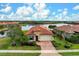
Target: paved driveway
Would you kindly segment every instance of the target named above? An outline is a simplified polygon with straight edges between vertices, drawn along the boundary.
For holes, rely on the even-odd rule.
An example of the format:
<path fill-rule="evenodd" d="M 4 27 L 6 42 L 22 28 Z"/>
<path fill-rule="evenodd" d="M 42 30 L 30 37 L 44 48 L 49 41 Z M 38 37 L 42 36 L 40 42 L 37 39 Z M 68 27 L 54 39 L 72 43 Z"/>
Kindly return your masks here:
<path fill-rule="evenodd" d="M 60 56 L 60 53 L 59 55 L 55 48 L 52 44 L 51 41 L 45 41 L 43 42 L 37 42 L 38 46 L 39 44 L 41 48 L 41 55 L 39 56 Z M 44 54 L 44 52 L 45 52 L 45 53 Z"/>

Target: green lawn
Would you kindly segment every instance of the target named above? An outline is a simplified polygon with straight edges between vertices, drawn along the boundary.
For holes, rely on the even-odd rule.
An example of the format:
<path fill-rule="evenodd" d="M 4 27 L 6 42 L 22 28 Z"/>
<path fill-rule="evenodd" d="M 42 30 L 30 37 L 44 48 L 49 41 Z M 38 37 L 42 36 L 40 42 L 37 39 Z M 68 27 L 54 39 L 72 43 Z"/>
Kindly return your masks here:
<path fill-rule="evenodd" d="M 53 40 L 52 43 L 53 44 L 57 47 L 54 47 L 58 50 L 63 50 L 67 48 L 64 48 L 64 45 L 66 45 L 66 41 L 63 39 L 58 38 L 60 37 L 54 37 L 54 41 L 57 43 L 54 44 Z M 69 45 L 69 42 L 68 43 Z"/>
<path fill-rule="evenodd" d="M 79 56 L 79 52 L 64 52 L 59 54 L 63 55 L 61 56 Z"/>
<path fill-rule="evenodd" d="M 39 53 L 0 53 L 0 56 L 39 56 L 41 54 Z"/>
<path fill-rule="evenodd" d="M 38 46 L 18 46 L 12 47 L 14 46 L 10 46 L 6 49 L 9 50 L 40 50 L 42 49 Z"/>
<path fill-rule="evenodd" d="M 54 47 L 58 50 L 62 50 L 75 49 L 79 49 L 79 44 L 75 44 L 69 43 L 71 42 L 65 43 L 68 42 L 63 39 L 58 38 L 60 37 L 56 37 L 55 36 L 54 41 L 56 41 L 57 45 L 56 43 L 57 47 Z M 79 52 L 64 52 L 60 53 L 61 55 L 66 56 L 79 56 Z M 68 44 L 72 44 L 73 45 L 69 48 L 68 49 L 63 46 Z M 53 41 L 52 44 L 54 43 Z M 59 45 L 58 46 L 58 44 L 59 44 Z"/>
<path fill-rule="evenodd" d="M 0 50 L 41 50 L 40 46 L 16 46 L 14 47 L 10 45 L 10 43 L 11 39 L 9 38 L 3 38 L 1 39 L 0 40 Z M 36 56 L 40 55 L 40 53 L 0 53 L 0 56 Z"/>
<path fill-rule="evenodd" d="M 79 44 L 74 44 L 67 41 L 63 39 L 58 38 L 60 37 L 56 37 L 55 36 L 54 41 L 56 41 L 57 44 L 54 44 L 58 46 L 55 48 L 58 50 L 66 50 L 68 49 L 64 47 L 64 45 L 72 44 L 70 45 L 72 45 L 69 49 L 79 49 Z M 53 45 L 53 40 L 52 43 Z"/>
<path fill-rule="evenodd" d="M 15 46 L 15 47 L 10 45 L 10 43 L 11 39 L 7 37 L 8 38 L 4 38 L 0 39 L 0 49 L 5 50 L 5 49 L 8 50 L 40 50 L 41 49 L 40 46 L 34 45 L 36 46 Z"/>
<path fill-rule="evenodd" d="M 72 49 L 79 49 L 79 44 L 73 44 L 71 48 Z"/>
<path fill-rule="evenodd" d="M 6 49 L 10 43 L 11 39 L 8 37 L 4 38 L 0 38 L 0 49 Z"/>

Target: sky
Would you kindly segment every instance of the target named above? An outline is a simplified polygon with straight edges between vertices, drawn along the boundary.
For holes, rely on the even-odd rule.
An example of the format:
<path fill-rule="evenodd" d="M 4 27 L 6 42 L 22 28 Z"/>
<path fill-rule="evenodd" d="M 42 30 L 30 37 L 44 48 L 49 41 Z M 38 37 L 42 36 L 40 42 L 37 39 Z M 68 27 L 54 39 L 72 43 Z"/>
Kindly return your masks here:
<path fill-rule="evenodd" d="M 15 21 L 79 21 L 79 3 L 0 3 L 0 21 L 6 21 L 4 20 Z"/>

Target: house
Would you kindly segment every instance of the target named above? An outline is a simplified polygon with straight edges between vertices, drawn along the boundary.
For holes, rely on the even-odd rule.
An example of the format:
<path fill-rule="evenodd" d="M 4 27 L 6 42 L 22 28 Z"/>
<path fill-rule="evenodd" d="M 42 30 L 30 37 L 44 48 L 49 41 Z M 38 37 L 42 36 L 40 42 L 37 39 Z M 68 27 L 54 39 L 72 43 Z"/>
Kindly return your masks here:
<path fill-rule="evenodd" d="M 8 30 L 7 25 L 11 25 L 12 24 L 13 25 L 18 23 L 16 22 L 0 22 L 0 38 L 7 37 L 7 34 Z M 2 27 L 3 27 L 3 28 L 2 29 Z"/>
<path fill-rule="evenodd" d="M 31 39 L 35 41 L 51 41 L 52 39 L 52 37 L 53 33 L 47 28 L 43 26 L 37 25 L 39 26 L 35 26 L 31 28 L 27 33 L 26 31 L 26 36 L 27 34 L 30 38 Z"/>
<path fill-rule="evenodd" d="M 0 22 L 0 25 L 6 25 L 17 24 L 17 22 Z"/>
<path fill-rule="evenodd" d="M 64 25 L 56 28 L 59 30 L 63 31 L 67 33 L 70 33 L 79 32 L 79 24 L 70 24 L 72 25 L 68 24 L 70 25 Z"/>
<path fill-rule="evenodd" d="M 58 27 L 55 29 L 62 31 L 66 33 L 73 33 L 74 31 L 73 32 L 73 27 L 70 25 L 63 25 Z"/>

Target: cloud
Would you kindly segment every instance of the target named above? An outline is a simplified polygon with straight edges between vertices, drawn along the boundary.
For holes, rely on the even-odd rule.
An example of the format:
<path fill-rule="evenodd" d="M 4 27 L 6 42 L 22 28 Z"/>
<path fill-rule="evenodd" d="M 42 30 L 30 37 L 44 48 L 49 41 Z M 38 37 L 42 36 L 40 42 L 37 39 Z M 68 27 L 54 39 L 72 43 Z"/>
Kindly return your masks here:
<path fill-rule="evenodd" d="M 34 8 L 37 10 L 41 10 L 45 8 L 46 6 L 46 4 L 44 3 L 36 3 L 35 5 L 34 3 Z"/>
<path fill-rule="evenodd" d="M 47 9 L 48 10 L 44 10 L 40 12 L 40 18 L 47 18 L 49 14 L 50 11 Z"/>
<path fill-rule="evenodd" d="M 79 10 L 79 5 L 75 5 L 77 6 L 73 7 L 74 10 Z"/>
<path fill-rule="evenodd" d="M 55 15 L 56 13 L 57 12 L 52 12 L 52 15 Z"/>
<path fill-rule="evenodd" d="M 38 18 L 42 19 L 47 18 L 50 12 L 50 11 L 46 9 L 47 10 L 43 10 L 39 12 L 37 12 L 33 14 L 33 18 Z"/>
<path fill-rule="evenodd" d="M 8 15 L 3 14 L 5 15 L 0 15 L 0 19 L 3 20 L 1 19 L 6 20 L 25 20 L 29 21 L 38 20 L 48 20 L 46 19 L 53 20 L 51 19 L 55 20 L 59 20 L 57 21 L 61 20 L 59 21 L 69 19 L 67 16 L 68 12 L 68 9 L 66 8 L 63 9 L 65 10 L 59 9 L 58 12 L 59 10 L 58 15 L 56 12 L 52 12 L 47 8 L 46 4 L 42 3 L 41 4 L 37 3 L 36 4 L 28 5 L 29 6 L 24 5 L 17 8 L 16 12 L 12 12 Z M 8 11 L 12 10 L 12 9 L 12 7 L 10 7 L 8 4 L 3 10 L 9 10 L 5 12 L 10 12 Z M 1 8 L 0 12 L 2 10 L 2 9 Z M 10 10 L 9 8 L 10 8 L 11 8 Z"/>
<path fill-rule="evenodd" d="M 71 19 L 73 21 L 79 21 L 79 14 L 72 14 Z"/>
<path fill-rule="evenodd" d="M 34 5 L 34 6 L 36 10 L 36 11 L 33 15 L 34 18 L 38 18 L 43 19 L 47 18 L 49 16 L 50 10 L 48 9 L 46 9 L 46 4 L 44 3 L 39 3 L 41 4 L 37 3 L 35 4 Z"/>
<path fill-rule="evenodd" d="M 68 14 L 68 9 L 66 7 L 62 13 L 64 17 L 66 15 Z"/>
<path fill-rule="evenodd" d="M 47 19 L 50 13 L 50 10 L 46 8 L 46 4 L 45 3 L 40 3 L 40 4 L 39 3 L 36 3 L 36 4 L 30 4 L 27 6 L 25 4 L 24 5 L 17 8 L 16 12 L 11 11 L 12 10 L 12 7 L 11 6 L 9 6 L 9 4 L 6 5 L 3 5 L 5 8 L 1 9 L 0 12 L 6 12 L 6 13 L 9 13 L 8 15 L 3 14 L 3 15 L 0 15 L 0 19 L 2 20 L 3 18 L 4 20 L 30 20 L 31 21 L 31 20 L 39 20 L 39 19 L 42 19 L 43 20 L 47 18 Z M 11 12 L 10 11 L 11 11 Z M 10 12 L 10 13 L 9 12 Z"/>
<path fill-rule="evenodd" d="M 23 7 L 19 7 L 16 12 L 17 15 L 25 16 L 29 15 L 33 13 L 33 9 L 31 7 L 21 6 Z"/>
<path fill-rule="evenodd" d="M 0 12 L 9 13 L 12 9 L 12 7 L 8 5 L 6 5 L 5 8 L 1 9 Z"/>

